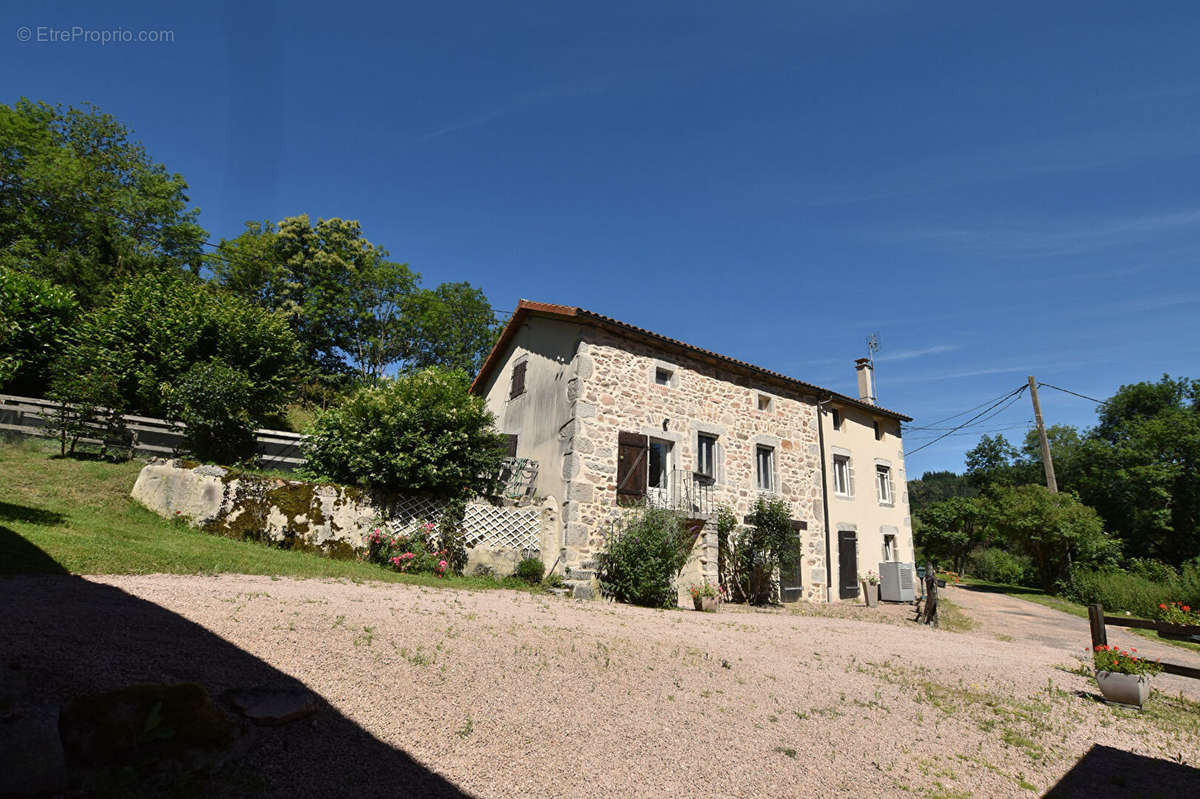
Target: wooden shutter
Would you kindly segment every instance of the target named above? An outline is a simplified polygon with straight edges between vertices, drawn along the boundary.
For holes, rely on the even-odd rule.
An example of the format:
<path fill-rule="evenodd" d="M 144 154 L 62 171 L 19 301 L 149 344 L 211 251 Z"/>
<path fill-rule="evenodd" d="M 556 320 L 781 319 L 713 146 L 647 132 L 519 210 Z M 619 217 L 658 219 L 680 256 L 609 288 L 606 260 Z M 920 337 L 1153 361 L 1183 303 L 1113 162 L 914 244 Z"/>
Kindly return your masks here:
<path fill-rule="evenodd" d="M 618 436 L 617 491 L 618 504 L 631 504 L 645 496 L 647 483 L 648 459 L 648 437 L 640 434 L 621 431 Z"/>
<path fill-rule="evenodd" d="M 517 457 L 518 438 L 518 434 L 505 434 L 506 443 L 505 444 L 506 457 L 513 458 Z"/>
<path fill-rule="evenodd" d="M 522 361 L 514 365 L 512 372 L 512 381 L 510 394 L 510 398 L 515 397 L 525 392 L 525 379 L 526 375 L 527 361 Z"/>

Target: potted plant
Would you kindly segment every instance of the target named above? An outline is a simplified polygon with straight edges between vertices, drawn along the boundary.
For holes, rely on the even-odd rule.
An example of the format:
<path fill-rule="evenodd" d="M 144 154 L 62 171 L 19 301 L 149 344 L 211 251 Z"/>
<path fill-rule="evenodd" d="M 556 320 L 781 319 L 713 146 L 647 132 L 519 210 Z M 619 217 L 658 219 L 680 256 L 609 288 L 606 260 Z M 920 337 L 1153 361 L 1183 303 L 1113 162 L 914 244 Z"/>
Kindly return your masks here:
<path fill-rule="evenodd" d="M 1166 632 L 1170 634 L 1187 635 L 1195 631 L 1189 628 L 1200 626 L 1200 614 L 1187 605 L 1180 602 L 1172 602 L 1168 604 L 1164 603 L 1158 606 L 1158 620 L 1172 626 L 1170 629 L 1159 629 L 1159 633 Z"/>
<path fill-rule="evenodd" d="M 719 604 L 719 598 L 715 587 L 705 580 L 701 585 L 690 584 L 688 589 L 693 601 L 695 610 L 706 612 L 717 612 Z"/>
<path fill-rule="evenodd" d="M 1157 661 L 1149 661 L 1136 655 L 1137 649 L 1124 650 L 1110 645 L 1100 645 L 1095 647 L 1093 654 L 1097 683 L 1106 700 L 1141 708 L 1149 694 L 1150 678 L 1162 670 L 1161 664 Z"/>
<path fill-rule="evenodd" d="M 879 575 L 874 572 L 869 570 L 860 578 L 867 606 L 870 607 L 877 607 L 879 599 Z"/>

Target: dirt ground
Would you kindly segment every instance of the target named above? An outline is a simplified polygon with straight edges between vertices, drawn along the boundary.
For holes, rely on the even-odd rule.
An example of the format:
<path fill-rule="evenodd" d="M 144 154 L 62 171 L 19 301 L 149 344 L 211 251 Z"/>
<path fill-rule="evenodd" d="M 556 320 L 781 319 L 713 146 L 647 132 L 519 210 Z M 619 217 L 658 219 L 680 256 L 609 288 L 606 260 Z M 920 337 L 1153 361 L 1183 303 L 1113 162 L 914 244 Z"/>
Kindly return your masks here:
<path fill-rule="evenodd" d="M 1086 640 L 1063 642 L 924 629 L 907 621 L 908 608 L 801 608 L 763 611 L 726 607 L 716 614 L 652 610 L 504 591 L 472 592 L 392 585 L 234 576 L 153 576 L 107 578 L 25 577 L 0 580 L 0 653 L 42 701 L 139 682 L 199 681 L 216 696 L 226 689 L 294 676 L 322 698 L 314 719 L 254 731 L 244 759 L 272 795 L 552 797 L 845 795 L 959 797 L 1154 795 L 1200 795 L 1200 772 L 1184 765 L 1200 762 L 1199 707 L 1161 694 L 1142 713 L 1103 704 L 1081 666 Z"/>

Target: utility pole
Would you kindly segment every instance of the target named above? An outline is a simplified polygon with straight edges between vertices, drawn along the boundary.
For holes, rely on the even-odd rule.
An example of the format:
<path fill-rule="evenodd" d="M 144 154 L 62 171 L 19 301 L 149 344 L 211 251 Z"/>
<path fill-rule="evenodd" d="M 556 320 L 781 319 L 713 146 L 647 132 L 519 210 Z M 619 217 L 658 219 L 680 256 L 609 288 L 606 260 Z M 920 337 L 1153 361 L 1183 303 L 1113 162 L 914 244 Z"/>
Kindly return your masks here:
<path fill-rule="evenodd" d="M 1058 492 L 1053 463 L 1042 414 L 1037 389 L 1037 383 L 1034 376 L 1028 376 L 1028 381 L 1035 417 L 1035 421 L 1039 437 L 1042 457 L 1048 489 L 1053 493 Z"/>

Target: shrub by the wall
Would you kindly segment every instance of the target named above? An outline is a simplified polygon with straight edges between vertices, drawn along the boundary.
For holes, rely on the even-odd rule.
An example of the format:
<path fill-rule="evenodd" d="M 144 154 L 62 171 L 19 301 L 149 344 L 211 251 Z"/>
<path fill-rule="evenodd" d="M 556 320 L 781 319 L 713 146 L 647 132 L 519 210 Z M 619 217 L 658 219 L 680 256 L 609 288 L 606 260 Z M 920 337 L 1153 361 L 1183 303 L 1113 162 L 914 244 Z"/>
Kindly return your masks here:
<path fill-rule="evenodd" d="M 597 557 L 599 567 L 598 578 L 602 592 L 618 601 L 649 607 L 671 607 L 676 604 L 677 594 L 673 583 L 687 562 L 693 537 L 677 513 L 657 508 L 643 508 L 631 518 L 625 528 L 608 541 L 607 551 Z"/>
<path fill-rule="evenodd" d="M 1029 559 L 1016 556 L 1005 550 L 997 548 L 985 548 L 971 554 L 968 561 L 969 575 L 993 582 L 1009 584 L 1022 584 L 1029 570 Z"/>
<path fill-rule="evenodd" d="M 757 605 L 765 604 L 772 600 L 776 570 L 793 568 L 801 555 L 800 540 L 791 526 L 790 510 L 786 502 L 778 499 L 769 501 L 759 498 L 749 516 L 749 525 L 730 540 L 730 565 L 732 572 L 733 598 Z"/>
<path fill-rule="evenodd" d="M 540 583 L 544 575 L 545 568 L 541 559 L 536 557 L 525 557 L 518 563 L 514 572 L 514 576 L 529 584 L 534 585 Z"/>
<path fill-rule="evenodd" d="M 456 498 L 487 492 L 504 456 L 503 440 L 493 429 L 494 420 L 481 398 L 468 394 L 468 377 L 462 372 L 431 368 L 361 388 L 340 405 L 320 413 L 303 448 L 308 461 L 305 470 L 309 476 L 381 489 Z"/>

